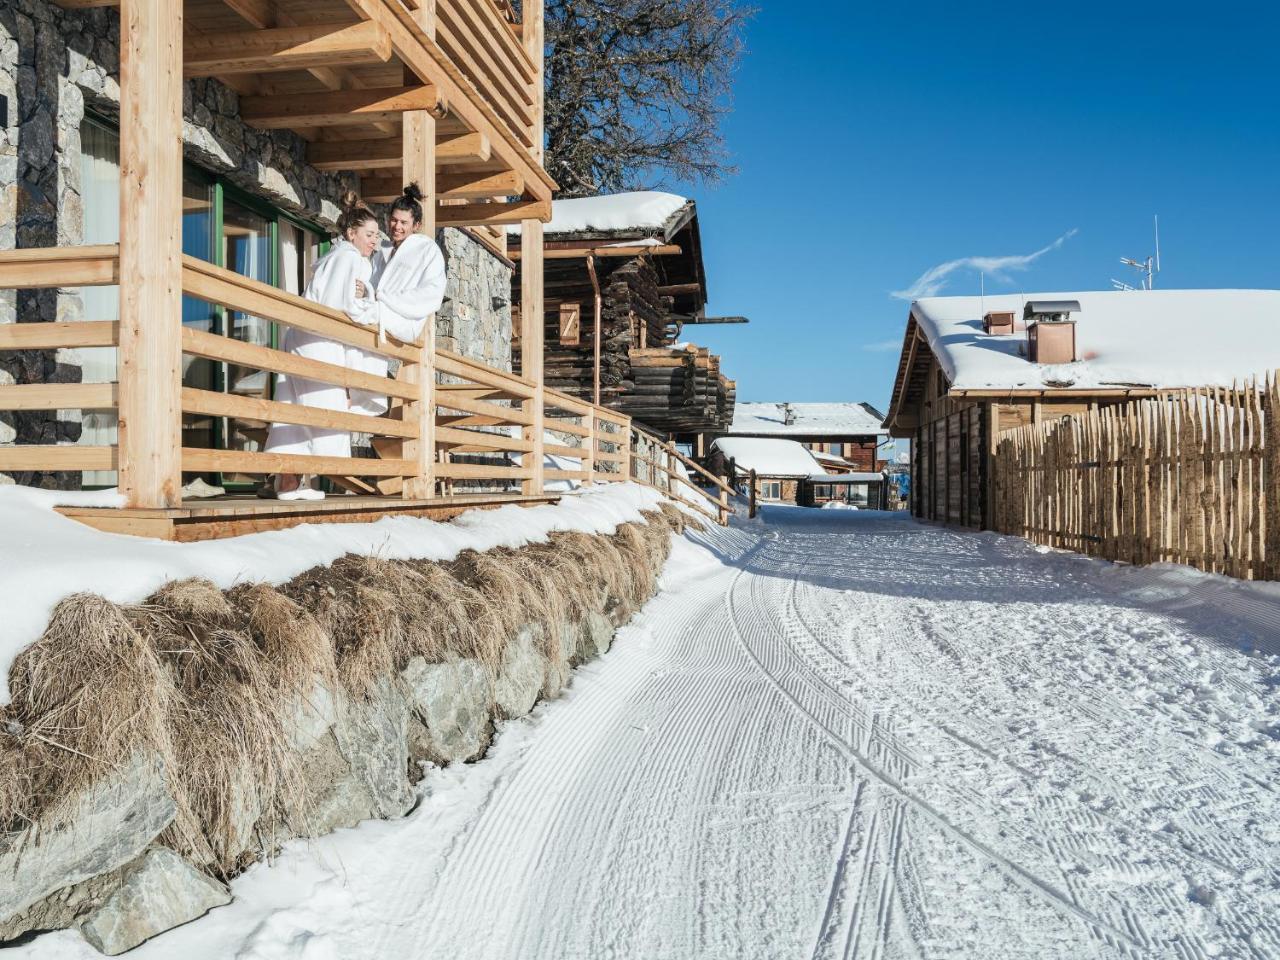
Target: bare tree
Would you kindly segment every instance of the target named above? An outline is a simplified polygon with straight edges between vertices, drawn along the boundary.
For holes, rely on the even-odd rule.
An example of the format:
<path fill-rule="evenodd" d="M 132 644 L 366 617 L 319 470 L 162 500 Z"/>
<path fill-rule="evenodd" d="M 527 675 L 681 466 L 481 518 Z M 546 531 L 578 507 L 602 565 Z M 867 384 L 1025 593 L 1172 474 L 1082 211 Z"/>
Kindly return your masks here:
<path fill-rule="evenodd" d="M 562 186 L 562 196 L 579 196 L 651 185 L 667 176 L 689 181 L 714 181 L 733 171 L 718 128 L 730 105 L 731 80 L 742 51 L 742 30 L 753 11 L 730 0 L 546 0 L 546 167 Z"/>

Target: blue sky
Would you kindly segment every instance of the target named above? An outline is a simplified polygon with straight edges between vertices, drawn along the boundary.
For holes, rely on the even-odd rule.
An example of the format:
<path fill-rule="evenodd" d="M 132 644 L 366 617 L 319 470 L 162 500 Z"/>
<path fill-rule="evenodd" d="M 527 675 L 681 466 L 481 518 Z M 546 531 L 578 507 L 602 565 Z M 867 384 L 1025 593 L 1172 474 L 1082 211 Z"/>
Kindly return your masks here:
<path fill-rule="evenodd" d="M 1000 5 L 763 3 L 747 34 L 748 51 L 736 83 L 734 110 L 723 131 L 740 173 L 715 186 L 668 185 L 698 200 L 711 299 L 709 313 L 748 315 L 751 325 L 688 329 L 689 336 L 721 353 L 743 400 L 888 400 L 909 302 L 892 297 L 939 264 L 974 256 L 1026 256 L 1067 237 L 1004 281 L 987 274 L 987 292 L 1109 288 L 1109 278 L 1133 279 L 1117 258 L 1150 254 L 1152 214 L 1161 216 L 1162 287 L 1279 287 L 1280 275 L 1280 70 L 1274 49 L 1280 18 L 1261 4 L 1196 5 L 1195 9 L 1089 3 Z M 941 294 L 977 292 L 977 271 L 960 267 L 949 275 Z"/>

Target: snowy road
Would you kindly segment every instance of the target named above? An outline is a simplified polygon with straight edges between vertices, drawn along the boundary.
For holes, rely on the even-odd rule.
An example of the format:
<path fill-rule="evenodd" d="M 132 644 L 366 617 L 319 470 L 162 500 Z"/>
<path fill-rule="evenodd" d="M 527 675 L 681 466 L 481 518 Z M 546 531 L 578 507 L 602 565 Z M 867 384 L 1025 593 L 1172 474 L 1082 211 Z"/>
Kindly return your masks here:
<path fill-rule="evenodd" d="M 705 535 L 714 551 L 680 542 L 664 577 L 667 588 L 620 637 L 612 653 L 579 673 L 567 697 L 508 727 L 485 763 L 432 773 L 423 805 L 404 822 L 368 824 L 290 854 L 236 882 L 237 903 L 143 947 L 142 955 L 314 960 L 357 957 L 536 958 L 895 958 L 1278 957 L 1280 943 L 1280 594 L 1176 570 L 1125 570 L 1071 556 L 1046 554 L 1011 539 L 942 530 L 880 515 L 778 508 L 765 512 L 765 524 Z M 81 955 L 73 933 L 31 943 L 31 955 Z"/>

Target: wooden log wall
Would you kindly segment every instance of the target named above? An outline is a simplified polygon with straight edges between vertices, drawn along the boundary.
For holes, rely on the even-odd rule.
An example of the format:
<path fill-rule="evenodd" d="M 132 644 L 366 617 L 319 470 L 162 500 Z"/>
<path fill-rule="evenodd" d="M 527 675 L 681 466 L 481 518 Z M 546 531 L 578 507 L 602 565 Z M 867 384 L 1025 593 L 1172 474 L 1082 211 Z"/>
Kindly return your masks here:
<path fill-rule="evenodd" d="M 1280 580 L 1280 385 L 1273 376 L 1263 384 L 1179 391 L 1164 397 L 1114 406 L 1046 424 L 1018 428 L 1001 435 L 995 457 L 994 527 L 1001 532 L 1022 536 L 1037 543 L 1136 564 L 1169 561 L 1240 578 Z"/>

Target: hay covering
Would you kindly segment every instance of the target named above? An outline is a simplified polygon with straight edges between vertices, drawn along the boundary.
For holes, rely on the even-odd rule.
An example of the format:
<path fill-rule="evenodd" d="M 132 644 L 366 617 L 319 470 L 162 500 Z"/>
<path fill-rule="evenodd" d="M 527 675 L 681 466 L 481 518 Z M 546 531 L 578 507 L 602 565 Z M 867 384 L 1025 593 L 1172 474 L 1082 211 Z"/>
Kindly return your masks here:
<path fill-rule="evenodd" d="M 683 529 L 684 515 L 664 505 L 639 524 L 623 524 L 611 537 L 557 532 L 548 542 L 514 550 L 463 553 L 453 562 L 397 561 L 354 555 L 307 571 L 279 588 L 258 584 L 223 591 L 204 579 L 170 582 L 139 605 L 120 606 L 90 594 L 71 595 L 58 605 L 42 638 L 16 658 L 10 674 L 11 703 L 0 710 L 0 830 L 19 830 L 33 822 L 53 823 L 79 790 L 123 763 L 141 748 L 162 759 L 180 815 L 160 840 L 215 875 L 230 876 L 260 855 L 254 824 L 290 822 L 309 802 L 287 726 L 298 704 L 320 682 L 354 700 L 370 696 L 383 679 L 394 680 L 414 656 L 438 663 L 456 656 L 478 660 L 495 675 L 507 643 L 525 623 L 541 624 L 542 652 L 553 666 L 565 666 L 558 628 L 595 611 L 628 616 L 651 595 L 673 531 Z"/>

